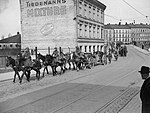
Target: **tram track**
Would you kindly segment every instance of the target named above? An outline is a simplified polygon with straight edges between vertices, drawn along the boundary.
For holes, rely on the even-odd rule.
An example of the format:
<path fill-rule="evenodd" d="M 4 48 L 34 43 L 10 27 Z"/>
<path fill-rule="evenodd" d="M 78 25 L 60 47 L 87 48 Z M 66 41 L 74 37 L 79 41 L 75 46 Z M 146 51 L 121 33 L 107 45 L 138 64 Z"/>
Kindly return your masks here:
<path fill-rule="evenodd" d="M 84 75 L 85 76 L 81 76 L 74 79 L 68 80 L 64 82 L 60 83 L 50 86 L 51 87 L 55 87 L 66 83 L 74 81 L 80 79 L 87 77 L 93 76 L 96 72 L 97 73 L 107 70 L 109 68 L 111 68 L 111 64 L 107 65 L 106 66 L 101 68 L 96 71 L 94 71 Z M 62 93 L 68 91 L 68 90 L 76 88 L 82 86 L 82 84 L 79 84 L 73 87 L 70 87 L 60 91 L 51 95 L 49 95 L 34 101 L 29 103 L 27 103 L 23 105 L 18 106 L 20 107 L 24 107 L 22 106 L 26 105 L 31 104 L 35 102 L 39 101 L 48 97 L 51 97 L 60 93 Z M 40 90 L 39 88 L 38 90 Z"/>
<path fill-rule="evenodd" d="M 122 108 L 126 106 L 131 99 L 139 93 L 139 89 L 130 87 L 128 87 L 125 91 L 116 97 L 114 98 L 103 106 L 99 108 L 99 109 L 94 112 L 95 113 L 118 113 Z"/>
<path fill-rule="evenodd" d="M 116 110 L 115 111 L 117 111 L 117 112 L 123 108 L 135 95 L 139 93 L 139 90 L 137 89 L 136 88 L 134 93 L 133 87 L 132 89 L 130 85 L 125 91 L 116 97 L 114 98 L 103 106 L 94 112 L 94 113 L 98 113 L 102 112 L 103 113 L 108 113 L 105 111 L 109 110 L 109 111 L 113 110 L 114 111 L 114 109 L 112 109 L 112 105 Z M 121 76 L 121 77 L 102 87 L 100 88 L 102 89 L 114 83 L 115 82 L 116 82 L 128 76 L 137 71 L 138 67 L 139 66 L 135 67 L 135 70 L 129 72 L 123 76 Z M 56 112 L 61 110 L 62 109 L 63 109 L 68 106 L 86 97 L 90 95 L 91 93 L 88 94 L 76 100 L 61 107 L 56 110 L 49 112 L 52 113 L 56 113 Z M 129 98 L 125 98 L 127 99 L 123 100 L 124 103 L 122 107 L 120 107 L 122 108 L 118 107 L 118 104 L 117 104 L 111 105 L 116 102 L 117 102 L 117 100 L 121 99 L 119 98 L 124 98 L 125 95 L 126 97 L 126 93 L 128 97 L 131 97 Z M 144 61 L 145 63 L 145 59 L 139 55 L 142 59 L 142 61 Z M 129 93 L 127 92 L 130 92 L 131 90 L 132 94 L 131 92 L 132 96 L 127 94 Z M 93 90 L 92 92 L 94 92 Z M 122 102 L 121 100 L 120 102 Z M 113 105 L 117 105 L 115 106 Z M 114 113 L 113 111 L 112 113 Z"/>
<path fill-rule="evenodd" d="M 69 106 L 74 103 L 81 100 L 82 99 L 88 96 L 92 93 L 98 89 L 95 89 L 93 90 L 89 93 L 86 95 L 82 96 L 82 97 L 75 100 L 67 104 L 62 106 L 59 108 L 55 110 L 50 112 L 51 113 L 58 113 L 56 112 L 61 111 L 61 109 L 65 109 L 64 108 Z M 118 81 L 119 81 L 124 78 L 130 75 L 136 71 L 138 70 L 134 70 L 130 72 L 129 72 L 123 76 L 119 77 L 121 78 L 116 79 L 111 82 L 110 82 L 104 86 L 100 87 L 99 91 L 100 90 L 103 89 L 108 86 L 109 86 Z M 129 90 L 131 88 L 128 87 L 123 93 L 123 94 L 121 94 L 118 96 L 114 99 L 113 100 L 112 102 L 111 100 L 111 104 L 113 102 L 117 99 L 119 99 L 117 97 L 121 97 L 121 95 L 122 95 Z M 110 101 L 109 103 L 105 104 L 101 109 L 100 107 L 98 111 L 94 112 L 95 113 L 99 113 L 99 110 L 100 110 L 103 109 L 104 111 L 104 107 L 105 109 L 108 108 L 104 106 L 106 106 L 110 104 Z M 98 87 L 100 86 L 95 86 Z"/>

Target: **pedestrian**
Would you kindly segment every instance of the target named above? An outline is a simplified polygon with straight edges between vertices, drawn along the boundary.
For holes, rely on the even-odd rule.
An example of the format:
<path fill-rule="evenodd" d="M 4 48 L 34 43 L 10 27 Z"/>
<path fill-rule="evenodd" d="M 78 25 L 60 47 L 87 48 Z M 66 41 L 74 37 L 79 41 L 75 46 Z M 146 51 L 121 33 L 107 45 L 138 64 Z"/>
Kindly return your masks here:
<path fill-rule="evenodd" d="M 146 66 L 142 66 L 141 69 L 141 71 L 139 71 L 141 75 L 142 79 L 144 79 L 144 83 L 142 85 L 140 93 L 140 97 L 142 102 L 142 113 L 150 113 L 150 77 L 149 76 L 150 68 Z"/>

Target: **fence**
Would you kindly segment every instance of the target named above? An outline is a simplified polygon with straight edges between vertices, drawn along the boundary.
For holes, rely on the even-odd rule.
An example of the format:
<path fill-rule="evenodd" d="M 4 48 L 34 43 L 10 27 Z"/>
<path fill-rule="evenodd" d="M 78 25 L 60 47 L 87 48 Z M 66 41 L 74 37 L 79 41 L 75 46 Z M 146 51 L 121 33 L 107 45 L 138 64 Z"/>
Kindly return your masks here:
<path fill-rule="evenodd" d="M 35 47 L 35 48 L 30 50 L 30 51 L 32 58 L 32 59 L 36 59 L 37 58 L 37 54 L 40 53 L 44 55 L 48 54 L 52 54 L 54 50 L 54 48 L 50 48 L 50 47 L 43 49 Z M 71 48 L 67 47 L 69 48 L 61 48 L 64 54 L 65 53 L 70 53 L 71 51 L 75 51 L 75 48 Z M 23 49 L 22 51 L 24 51 Z M 58 49 L 59 51 L 59 48 Z"/>

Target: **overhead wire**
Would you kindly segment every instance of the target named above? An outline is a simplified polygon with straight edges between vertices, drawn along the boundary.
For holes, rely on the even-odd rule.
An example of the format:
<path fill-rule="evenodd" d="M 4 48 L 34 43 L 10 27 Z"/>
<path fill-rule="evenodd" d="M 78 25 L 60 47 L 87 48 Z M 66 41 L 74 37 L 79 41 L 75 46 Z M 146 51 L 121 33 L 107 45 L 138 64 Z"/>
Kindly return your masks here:
<path fill-rule="evenodd" d="M 141 18 L 142 20 L 142 17 L 135 18 L 137 17 L 130 19 L 132 18 L 126 19 L 121 19 L 123 18 L 120 19 L 116 17 L 106 14 L 103 14 L 116 20 L 122 21 L 129 20 L 135 21 L 133 20 L 140 19 Z M 150 23 L 148 18 L 149 17 L 145 15 L 139 11 L 127 2 L 125 0 L 121 0 L 124 2 L 137 12 L 141 14 L 143 16 L 145 16 L 143 18 L 146 18 L 148 22 L 149 23 Z"/>
<path fill-rule="evenodd" d="M 128 5 L 137 12 L 143 16 L 148 20 L 148 24 L 149 23 L 148 16 L 145 15 L 139 11 L 127 2 L 125 0 L 121 0 Z"/>

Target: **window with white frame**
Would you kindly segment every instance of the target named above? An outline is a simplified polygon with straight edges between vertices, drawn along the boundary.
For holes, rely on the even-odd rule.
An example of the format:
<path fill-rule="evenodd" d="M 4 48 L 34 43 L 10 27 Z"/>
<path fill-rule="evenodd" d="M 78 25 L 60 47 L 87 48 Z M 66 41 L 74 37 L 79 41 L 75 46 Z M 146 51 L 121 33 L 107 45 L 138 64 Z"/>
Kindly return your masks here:
<path fill-rule="evenodd" d="M 91 52 L 91 46 L 89 46 L 89 52 Z"/>
<path fill-rule="evenodd" d="M 87 46 L 85 46 L 85 52 L 87 52 Z"/>
<path fill-rule="evenodd" d="M 85 38 L 87 38 L 87 23 L 85 23 L 84 27 L 85 25 Z"/>
<path fill-rule="evenodd" d="M 96 38 L 96 35 L 95 37 L 96 33 L 96 26 L 94 24 L 93 29 L 93 38 Z"/>
<path fill-rule="evenodd" d="M 90 23 L 89 28 L 89 37 L 90 39 L 92 35 L 91 28 L 92 27 Z"/>

